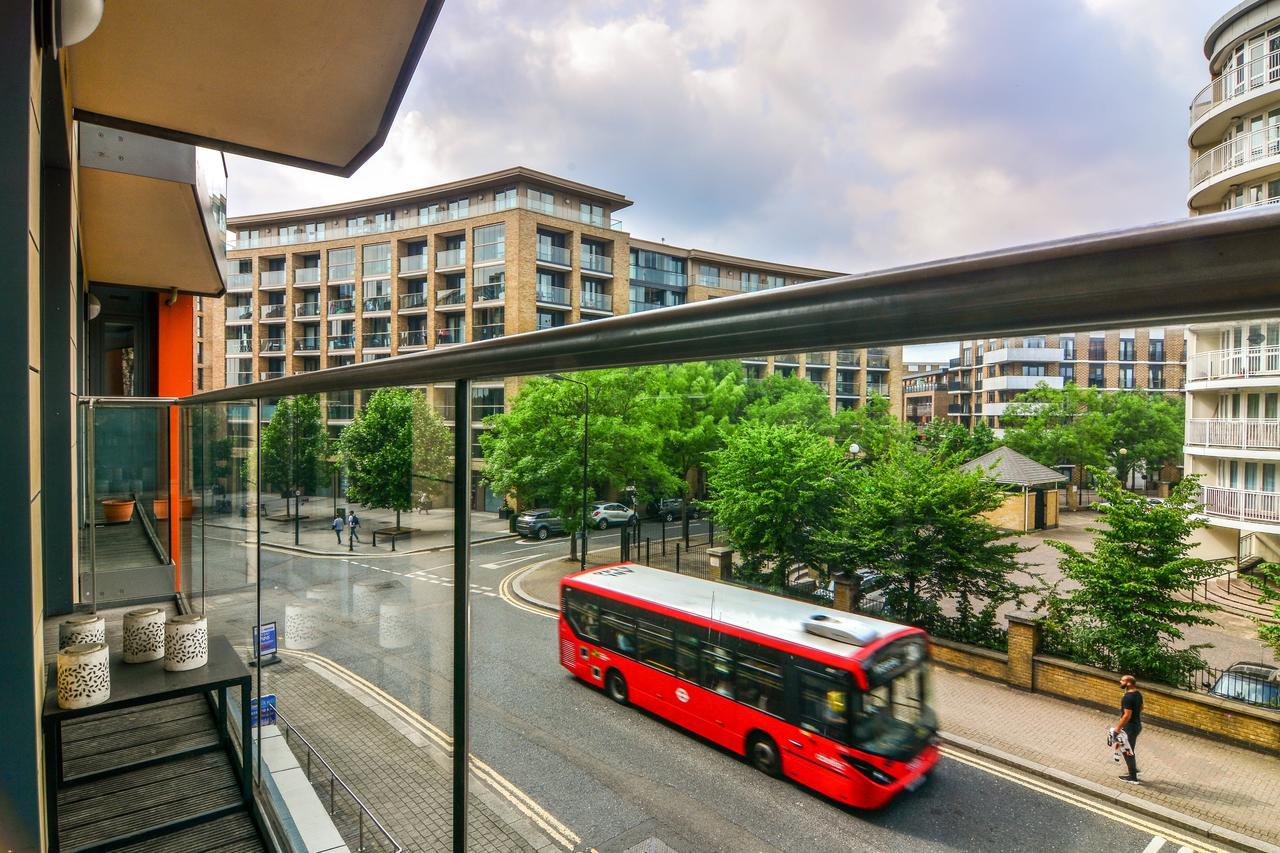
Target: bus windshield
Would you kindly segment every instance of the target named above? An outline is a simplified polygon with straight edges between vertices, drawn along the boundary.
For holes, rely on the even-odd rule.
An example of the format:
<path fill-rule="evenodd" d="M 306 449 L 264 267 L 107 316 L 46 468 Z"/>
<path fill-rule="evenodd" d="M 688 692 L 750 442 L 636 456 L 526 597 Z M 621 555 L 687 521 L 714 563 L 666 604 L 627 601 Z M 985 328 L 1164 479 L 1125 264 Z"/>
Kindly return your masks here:
<path fill-rule="evenodd" d="M 937 723 L 936 714 L 929 705 L 929 683 L 927 667 L 922 661 L 898 672 L 888 680 L 873 686 L 861 696 L 862 706 L 853 723 L 853 745 L 861 750 L 895 760 L 906 760 L 920 751 L 936 733 Z"/>

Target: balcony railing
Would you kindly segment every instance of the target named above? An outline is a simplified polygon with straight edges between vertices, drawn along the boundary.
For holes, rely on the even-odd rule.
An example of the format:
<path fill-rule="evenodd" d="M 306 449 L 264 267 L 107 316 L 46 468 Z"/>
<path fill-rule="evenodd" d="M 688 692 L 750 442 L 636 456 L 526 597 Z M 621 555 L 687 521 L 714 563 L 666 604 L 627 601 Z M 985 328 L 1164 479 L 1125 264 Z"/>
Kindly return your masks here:
<path fill-rule="evenodd" d="M 682 288 L 687 286 L 687 275 L 684 273 L 670 272 L 653 268 L 632 265 L 628 273 L 631 280 L 665 285 Z"/>
<path fill-rule="evenodd" d="M 385 349 L 390 348 L 391 342 L 391 336 L 389 332 L 381 333 L 368 333 L 364 335 L 363 342 L 364 349 Z"/>
<path fill-rule="evenodd" d="M 946 383 L 947 391 L 954 393 L 967 393 L 972 391 L 972 387 L 968 382 L 956 380 L 950 380 Z"/>
<path fill-rule="evenodd" d="M 947 410 L 948 415 L 958 415 L 967 416 L 972 414 L 972 410 L 970 406 L 963 404 L 957 404 L 953 403 L 948 405 Z"/>
<path fill-rule="evenodd" d="M 859 392 L 856 384 L 852 383 L 847 383 L 837 382 L 835 388 L 835 392 L 837 396 L 857 396 Z"/>
<path fill-rule="evenodd" d="M 888 357 L 880 356 L 868 356 L 866 366 L 868 370 L 888 370 L 890 366 Z"/>
<path fill-rule="evenodd" d="M 799 354 L 774 354 L 774 360 L 775 364 L 782 365 L 787 365 L 798 366 L 799 362 Z"/>
<path fill-rule="evenodd" d="M 1280 345 L 1264 346 L 1196 353 L 1188 363 L 1188 380 L 1244 379 L 1259 376 L 1280 376 Z"/>
<path fill-rule="evenodd" d="M 243 339 L 234 338 L 226 340 L 226 354 L 251 354 L 253 351 L 253 344 L 252 339 Z"/>
<path fill-rule="evenodd" d="M 282 269 L 276 270 L 262 271 L 261 276 L 260 284 L 261 288 L 281 287 L 285 286 L 286 282 L 286 271 Z"/>
<path fill-rule="evenodd" d="M 826 352 L 811 352 L 805 354 L 806 364 L 817 366 L 825 366 L 830 364 L 830 355 Z"/>
<path fill-rule="evenodd" d="M 473 403 L 471 407 L 471 417 L 473 423 L 480 423 L 487 417 L 505 413 L 505 404 Z M 446 421 L 453 421 L 455 418 L 456 408 L 451 402 L 435 406 L 437 414 Z"/>
<path fill-rule="evenodd" d="M 305 337 L 301 338 L 295 338 L 295 352 L 319 352 L 321 345 L 321 340 L 317 337 Z"/>
<path fill-rule="evenodd" d="M 413 272 L 425 272 L 428 268 L 428 255 L 424 253 L 419 255 L 412 255 L 401 257 L 399 263 L 399 270 L 401 274 Z"/>
<path fill-rule="evenodd" d="M 838 367 L 859 367 L 860 361 L 857 352 L 847 351 L 836 351 L 836 363 Z"/>
<path fill-rule="evenodd" d="M 261 320 L 281 320 L 285 319 L 287 306 L 283 303 L 274 303 L 260 306 Z"/>
<path fill-rule="evenodd" d="M 607 255 L 585 252 L 580 252 L 581 267 L 584 272 L 593 272 L 612 275 L 612 259 Z"/>
<path fill-rule="evenodd" d="M 341 350 L 354 350 L 355 342 L 354 334 L 344 334 L 342 335 L 330 335 L 328 338 L 328 347 L 330 351 Z"/>
<path fill-rule="evenodd" d="M 440 251 L 436 252 L 436 266 L 438 270 L 442 269 L 460 267 L 464 266 L 466 261 L 466 247 Z"/>
<path fill-rule="evenodd" d="M 505 296 L 505 284 L 493 284 L 480 286 L 475 288 L 474 303 L 502 301 Z"/>
<path fill-rule="evenodd" d="M 495 324 L 479 324 L 473 326 L 473 333 L 475 341 L 488 340 L 498 338 L 504 336 L 504 323 L 497 323 Z"/>
<path fill-rule="evenodd" d="M 252 303 L 247 305 L 229 306 L 225 309 L 226 317 L 226 321 L 230 323 L 245 321 L 251 321 L 254 316 Z"/>
<path fill-rule="evenodd" d="M 254 374 L 250 371 L 237 371 L 228 374 L 228 385 L 236 386 L 252 384 L 254 381 Z"/>
<path fill-rule="evenodd" d="M 1280 155 L 1280 125 L 1273 125 L 1261 129 L 1240 134 L 1202 154 L 1192 163 L 1190 175 L 1190 186 L 1194 188 L 1224 173 L 1243 166 L 1264 161 Z"/>
<path fill-rule="evenodd" d="M 429 342 L 427 329 L 411 329 L 400 331 L 400 346 L 403 348 L 416 347 L 423 347 L 427 346 Z"/>
<path fill-rule="evenodd" d="M 447 290 L 441 290 L 436 293 L 436 298 L 435 303 L 437 308 L 448 306 L 464 306 L 466 302 L 466 292 L 464 288 L 455 288 Z"/>
<path fill-rule="evenodd" d="M 425 292 L 411 292 L 403 294 L 399 297 L 399 310 L 404 311 L 419 309 L 426 309 L 428 302 L 428 294 Z"/>
<path fill-rule="evenodd" d="M 295 285 L 313 284 L 319 283 L 321 271 L 319 267 L 306 267 L 304 268 L 295 268 L 294 273 L 294 281 Z"/>
<path fill-rule="evenodd" d="M 341 299 L 339 300 L 331 300 L 328 304 L 328 315 L 342 315 L 354 313 L 354 299 Z"/>
<path fill-rule="evenodd" d="M 566 306 L 570 306 L 570 293 L 567 288 L 550 285 L 543 285 L 539 284 L 536 289 L 536 301 L 546 303 Z"/>
<path fill-rule="evenodd" d="M 1193 98 L 1190 109 L 1190 120 L 1193 125 L 1204 115 L 1221 104 L 1247 96 L 1264 85 L 1280 82 L 1280 51 L 1273 51 L 1216 77 Z"/>
<path fill-rule="evenodd" d="M 866 390 L 868 395 L 876 394 L 882 396 L 889 396 L 890 392 L 890 386 L 885 383 L 867 383 Z"/>
<path fill-rule="evenodd" d="M 354 280 L 355 276 L 355 262 L 347 264 L 333 265 L 329 267 L 328 279 L 332 282 L 339 281 Z"/>
<path fill-rule="evenodd" d="M 581 308 L 584 310 L 592 310 L 606 312 L 612 311 L 612 300 L 611 295 L 587 291 L 581 292 Z"/>
<path fill-rule="evenodd" d="M 320 314 L 320 303 L 317 301 L 304 301 L 306 302 L 295 303 L 294 308 L 295 318 L 305 318 L 318 317 Z"/>
<path fill-rule="evenodd" d="M 445 327 L 437 330 L 437 345 L 445 345 L 460 344 L 465 342 L 465 327 Z"/>
<path fill-rule="evenodd" d="M 260 381 L 264 381 L 281 378 L 286 375 L 286 371 L 281 370 L 260 371 Z M 270 417 L 264 406 L 263 419 L 267 421 Z"/>
<path fill-rule="evenodd" d="M 1227 488 L 1214 486 L 1204 486 L 1201 490 L 1201 499 L 1205 514 L 1248 521 L 1267 522 L 1280 522 L 1280 493 Z"/>
<path fill-rule="evenodd" d="M 820 389 L 825 394 L 829 393 L 830 385 L 826 380 L 822 380 L 809 377 L 808 381 Z"/>
<path fill-rule="evenodd" d="M 538 262 L 549 263 L 567 267 L 571 265 L 569 248 L 542 243 L 538 243 L 536 257 Z"/>
<path fill-rule="evenodd" d="M 283 338 L 267 338 L 260 341 L 260 353 L 280 353 L 284 352 L 285 342 Z"/>
<path fill-rule="evenodd" d="M 348 421 L 354 419 L 355 409 L 355 405 L 352 403 L 329 402 L 328 407 L 328 419 L 333 420 Z"/>
<path fill-rule="evenodd" d="M 232 292 L 247 292 L 252 291 L 253 285 L 253 277 L 251 273 L 235 273 L 227 275 L 227 291 Z"/>
<path fill-rule="evenodd" d="M 1280 420 L 1211 418 L 1213 419 L 1192 419 L 1187 422 L 1186 443 L 1190 445 L 1249 449 L 1280 449 Z"/>
<path fill-rule="evenodd" d="M 659 302 L 630 300 L 629 306 L 631 313 L 637 313 L 651 310 L 660 309 L 666 307 L 663 303 Z"/>
<path fill-rule="evenodd" d="M 382 296 L 366 297 L 363 301 L 363 309 L 365 313 L 380 312 L 389 312 L 391 309 L 391 296 Z"/>

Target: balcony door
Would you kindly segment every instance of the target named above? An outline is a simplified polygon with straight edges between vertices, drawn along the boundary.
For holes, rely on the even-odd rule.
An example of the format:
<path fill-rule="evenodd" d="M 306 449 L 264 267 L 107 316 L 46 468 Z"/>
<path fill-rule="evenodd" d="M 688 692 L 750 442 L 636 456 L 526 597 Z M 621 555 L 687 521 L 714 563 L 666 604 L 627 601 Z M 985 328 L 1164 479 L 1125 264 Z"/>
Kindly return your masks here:
<path fill-rule="evenodd" d="M 155 396 L 157 387 L 156 340 L 156 293 L 137 289 L 94 285 L 89 290 L 98 300 L 101 307 L 100 314 L 87 324 L 87 382 L 89 396 L 138 397 Z"/>

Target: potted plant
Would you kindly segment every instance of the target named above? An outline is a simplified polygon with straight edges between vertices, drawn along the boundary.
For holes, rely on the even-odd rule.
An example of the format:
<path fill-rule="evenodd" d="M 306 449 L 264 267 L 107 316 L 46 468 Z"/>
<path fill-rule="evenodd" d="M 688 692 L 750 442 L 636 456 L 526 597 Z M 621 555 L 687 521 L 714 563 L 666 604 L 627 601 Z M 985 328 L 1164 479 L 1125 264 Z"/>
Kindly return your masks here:
<path fill-rule="evenodd" d="M 133 515 L 135 503 L 134 499 L 117 498 L 115 499 L 103 499 L 102 503 L 106 524 L 112 524 L 129 522 Z"/>

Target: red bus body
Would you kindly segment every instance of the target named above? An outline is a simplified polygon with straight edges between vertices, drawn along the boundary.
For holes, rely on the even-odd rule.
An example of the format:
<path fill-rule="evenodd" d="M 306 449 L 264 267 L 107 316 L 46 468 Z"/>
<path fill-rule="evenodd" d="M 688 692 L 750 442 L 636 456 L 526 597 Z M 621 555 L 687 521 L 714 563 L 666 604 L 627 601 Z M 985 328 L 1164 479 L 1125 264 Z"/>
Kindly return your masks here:
<path fill-rule="evenodd" d="M 641 654 L 624 654 L 603 644 L 574 629 L 568 606 L 581 607 L 583 601 L 607 600 L 625 606 L 642 621 L 648 614 L 672 624 L 710 632 L 714 642 L 734 642 L 753 648 L 763 647 L 808 675 L 811 668 L 847 673 L 851 683 L 849 699 L 860 707 L 877 666 L 882 673 L 902 661 L 885 660 L 886 647 L 901 648 L 905 641 L 923 650 L 910 670 L 919 670 L 920 706 L 932 718 L 932 711 L 926 708 L 927 636 L 920 630 L 729 585 L 683 576 L 634 564 L 619 564 L 577 573 L 561 580 L 560 661 L 576 678 L 602 688 L 614 670 L 625 679 L 627 701 L 744 756 L 750 743 L 766 734 L 777 745 L 782 775 L 844 804 L 867 809 L 881 807 L 904 789 L 915 789 L 937 762 L 936 721 L 909 754 L 891 758 L 858 748 L 851 733 L 842 739 L 825 736 L 821 728 L 795 723 L 796 713 L 769 713 L 722 695 L 692 679 L 640 661 Z M 808 632 L 803 623 L 816 617 L 853 625 L 865 642 L 842 642 Z M 788 684 L 800 676 L 787 675 Z"/>

